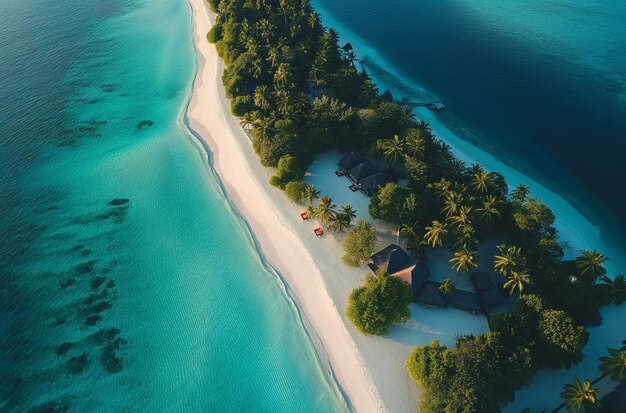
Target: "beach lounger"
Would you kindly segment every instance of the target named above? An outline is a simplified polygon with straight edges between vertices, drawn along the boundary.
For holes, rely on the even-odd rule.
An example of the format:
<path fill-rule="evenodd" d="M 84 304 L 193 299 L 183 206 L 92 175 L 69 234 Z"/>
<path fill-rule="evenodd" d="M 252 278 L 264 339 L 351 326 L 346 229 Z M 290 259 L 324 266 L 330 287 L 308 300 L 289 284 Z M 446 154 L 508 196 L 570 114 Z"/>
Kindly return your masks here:
<path fill-rule="evenodd" d="M 308 211 L 304 211 L 306 212 L 302 212 L 300 215 L 302 219 L 303 220 L 305 221 L 310 219 L 310 217 L 308 213 Z"/>
<path fill-rule="evenodd" d="M 322 228 L 320 227 L 314 229 L 314 232 L 317 237 L 319 237 L 323 236 L 324 232 Z"/>
<path fill-rule="evenodd" d="M 359 188 L 360 187 L 356 184 L 353 184 L 349 186 L 349 188 L 352 192 L 356 192 Z"/>
<path fill-rule="evenodd" d="M 336 176 L 341 177 L 345 175 L 345 172 L 341 170 L 336 170 L 338 171 L 335 171 Z"/>

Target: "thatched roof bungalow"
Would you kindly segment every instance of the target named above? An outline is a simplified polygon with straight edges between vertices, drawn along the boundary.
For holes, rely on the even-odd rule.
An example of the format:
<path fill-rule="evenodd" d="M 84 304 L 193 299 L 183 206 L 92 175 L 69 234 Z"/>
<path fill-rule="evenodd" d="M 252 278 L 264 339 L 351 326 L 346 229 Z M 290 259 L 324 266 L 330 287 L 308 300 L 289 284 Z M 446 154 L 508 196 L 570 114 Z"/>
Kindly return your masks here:
<path fill-rule="evenodd" d="M 379 172 L 377 168 L 368 161 L 365 161 L 350 169 L 347 174 L 349 178 L 356 182 L 360 182 L 362 179 Z"/>
<path fill-rule="evenodd" d="M 367 161 L 367 158 L 361 152 L 357 151 L 352 151 L 345 156 L 340 160 L 338 164 L 342 171 L 346 172 L 351 169 L 360 164 Z"/>
<path fill-rule="evenodd" d="M 383 173 L 377 173 L 364 178 L 360 182 L 361 186 L 361 190 L 368 196 L 372 195 L 381 187 L 392 181 L 387 174 Z"/>
<path fill-rule="evenodd" d="M 448 303 L 458 308 L 472 313 L 473 314 L 477 314 L 481 311 L 480 302 L 478 295 L 474 293 L 462 290 L 456 290 L 453 294 L 448 297 Z"/>
<path fill-rule="evenodd" d="M 417 297 L 417 301 L 423 304 L 435 307 L 446 307 L 446 300 L 443 294 L 439 291 L 439 287 L 440 283 L 435 282 L 431 281 L 427 281 L 422 287 L 418 293 Z"/>
<path fill-rule="evenodd" d="M 413 259 L 398 245 L 392 244 L 370 257 L 373 262 L 367 266 L 374 272 L 378 270 L 383 271 L 408 283 L 414 296 L 417 297 L 419 291 L 430 277 L 430 270 L 426 261 L 419 259 Z"/>

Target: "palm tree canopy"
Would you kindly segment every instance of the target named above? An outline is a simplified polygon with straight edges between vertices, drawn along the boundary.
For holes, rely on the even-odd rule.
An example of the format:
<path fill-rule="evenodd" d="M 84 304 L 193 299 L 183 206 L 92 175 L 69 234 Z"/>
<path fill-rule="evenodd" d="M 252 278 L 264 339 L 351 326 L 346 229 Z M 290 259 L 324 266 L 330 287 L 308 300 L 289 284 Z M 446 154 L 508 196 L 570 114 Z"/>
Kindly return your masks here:
<path fill-rule="evenodd" d="M 400 139 L 398 135 L 394 135 L 393 139 L 387 139 L 383 140 L 382 145 L 383 153 L 386 158 L 393 164 L 397 163 L 399 159 L 401 159 L 404 154 L 405 148 L 405 142 Z"/>
<path fill-rule="evenodd" d="M 438 221 L 433 221 L 431 226 L 426 226 L 426 232 L 424 238 L 427 243 L 432 247 L 441 247 L 444 239 L 448 231 L 445 224 Z"/>
<path fill-rule="evenodd" d="M 508 246 L 503 244 L 496 246 L 500 252 L 500 255 L 494 255 L 494 270 L 504 276 L 508 276 L 520 266 L 524 266 L 525 261 L 520 248 L 514 245 Z"/>
<path fill-rule="evenodd" d="M 578 378 L 575 378 L 572 384 L 565 384 L 561 397 L 565 399 L 565 405 L 568 411 L 572 413 L 583 413 L 596 412 L 600 406 L 597 397 L 598 389 L 592 388 L 591 382 L 588 379 L 581 383 Z"/>
<path fill-rule="evenodd" d="M 333 202 L 331 198 L 327 196 L 322 196 L 319 200 L 317 207 L 315 209 L 315 217 L 323 224 L 327 224 L 331 222 L 335 218 L 336 212 L 335 210 L 336 206 Z"/>
<path fill-rule="evenodd" d="M 606 301 L 618 305 L 623 304 L 626 300 L 626 281 L 624 275 L 619 274 L 615 276 L 614 280 L 607 279 L 605 284 L 607 287 Z"/>
<path fill-rule="evenodd" d="M 606 269 L 602 266 L 609 259 L 596 250 L 592 251 L 583 251 L 581 255 L 577 257 L 575 262 L 582 278 L 589 282 L 593 282 L 600 277 L 606 276 Z"/>
<path fill-rule="evenodd" d="M 611 380 L 617 381 L 621 381 L 626 375 L 626 349 L 616 349 L 608 348 L 609 356 L 604 356 L 599 358 L 601 363 L 599 367 L 603 374 L 611 376 Z"/>
<path fill-rule="evenodd" d="M 476 262 L 476 251 L 461 250 L 454 253 L 454 257 L 449 260 L 453 264 L 452 268 L 458 273 L 462 270 L 464 271 L 468 271 L 472 268 L 478 267 L 478 264 Z"/>
<path fill-rule="evenodd" d="M 510 296 L 517 290 L 520 294 L 523 292 L 525 286 L 533 283 L 532 282 L 530 276 L 526 271 L 522 271 L 518 272 L 516 271 L 512 271 L 503 286 L 505 289 L 509 289 Z"/>

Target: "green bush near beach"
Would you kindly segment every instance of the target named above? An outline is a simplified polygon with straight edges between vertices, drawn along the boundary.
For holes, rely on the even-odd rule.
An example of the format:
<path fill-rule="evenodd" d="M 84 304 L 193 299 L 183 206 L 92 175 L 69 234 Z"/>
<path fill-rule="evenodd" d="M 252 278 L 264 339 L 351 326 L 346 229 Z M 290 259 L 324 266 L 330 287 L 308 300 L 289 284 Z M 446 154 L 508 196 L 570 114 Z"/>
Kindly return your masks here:
<path fill-rule="evenodd" d="M 359 221 L 357 224 L 350 228 L 343 242 L 342 247 L 344 253 L 343 258 L 343 262 L 350 266 L 357 267 L 369 259 L 374 252 L 374 247 L 376 239 L 374 235 L 374 230 L 371 224 L 366 221 Z"/>
<path fill-rule="evenodd" d="M 383 272 L 378 272 L 374 275 L 366 275 L 363 286 L 355 289 L 350 295 L 346 313 L 347 317 L 352 321 L 358 330 L 365 334 L 380 335 L 386 334 L 392 323 L 404 323 L 410 316 L 408 305 L 413 299 L 409 285 L 402 281 Z"/>

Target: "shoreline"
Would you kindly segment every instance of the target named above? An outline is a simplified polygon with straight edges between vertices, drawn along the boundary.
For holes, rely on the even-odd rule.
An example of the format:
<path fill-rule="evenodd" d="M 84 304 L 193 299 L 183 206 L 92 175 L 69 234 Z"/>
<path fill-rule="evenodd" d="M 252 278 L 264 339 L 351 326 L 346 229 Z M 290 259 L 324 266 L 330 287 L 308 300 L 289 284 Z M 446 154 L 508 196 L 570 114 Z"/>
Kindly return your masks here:
<path fill-rule="evenodd" d="M 288 223 L 268 191 L 272 190 L 267 181 L 270 173 L 260 165 L 248 138 L 230 112 L 230 104 L 224 93 L 221 78 L 224 66 L 213 45 L 207 42 L 205 36 L 212 25 L 208 7 L 204 0 L 187 0 L 192 10 L 193 39 L 197 57 L 197 71 L 192 84 L 193 88 L 184 117 L 187 127 L 205 151 L 211 166 L 236 213 L 241 217 L 259 251 L 261 260 L 279 279 L 307 333 L 316 348 L 318 356 L 346 409 L 362 412 L 384 411 L 383 403 L 362 361 L 355 344 L 341 316 L 340 311 L 332 300 L 313 257 L 296 232 Z"/>

